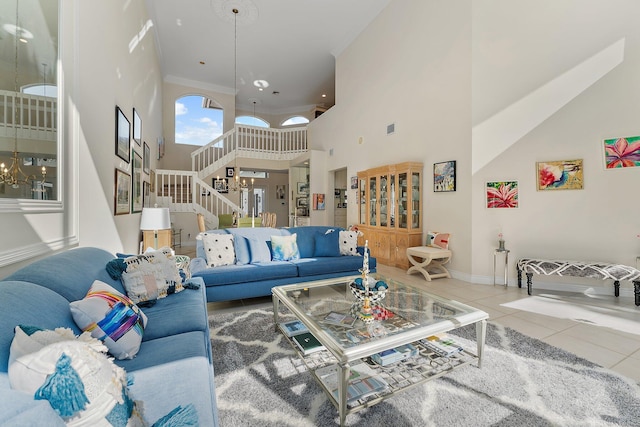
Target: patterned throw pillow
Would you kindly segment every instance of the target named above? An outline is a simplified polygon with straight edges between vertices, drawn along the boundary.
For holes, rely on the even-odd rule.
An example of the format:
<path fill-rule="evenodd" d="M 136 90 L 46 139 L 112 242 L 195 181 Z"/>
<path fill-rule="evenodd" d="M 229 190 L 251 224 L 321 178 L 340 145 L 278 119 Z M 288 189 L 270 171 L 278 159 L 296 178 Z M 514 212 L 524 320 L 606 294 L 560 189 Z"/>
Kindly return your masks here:
<path fill-rule="evenodd" d="M 121 278 L 128 297 L 136 304 L 163 298 L 172 293 L 176 293 L 184 290 L 182 278 L 179 273 L 175 259 L 169 247 L 154 251 L 146 252 L 145 254 L 128 257 L 123 260 L 126 269 L 122 274 Z"/>
<path fill-rule="evenodd" d="M 281 236 L 271 235 L 272 257 L 273 261 L 287 261 L 300 259 L 300 253 L 297 244 L 297 233 L 290 234 L 292 235 Z"/>
<path fill-rule="evenodd" d="M 206 233 L 202 233 L 202 240 L 206 256 L 208 267 L 215 267 L 235 264 L 234 235 L 229 234 Z"/>
<path fill-rule="evenodd" d="M 356 231 L 339 231 L 339 243 L 340 255 L 357 256 L 359 255 L 357 251 L 358 242 L 357 244 L 358 232 Z"/>
<path fill-rule="evenodd" d="M 75 322 L 79 328 L 86 332 L 90 332 L 92 337 L 104 342 L 110 353 L 118 359 L 131 359 L 138 353 L 142 340 L 144 329 L 147 323 L 147 317 L 131 300 L 107 284 L 96 280 L 91 287 L 84 299 L 70 303 L 71 313 Z"/>
<path fill-rule="evenodd" d="M 450 237 L 450 233 L 444 233 L 428 231 L 427 236 L 427 246 L 437 247 L 444 249 L 448 249 L 448 246 Z"/>
<path fill-rule="evenodd" d="M 11 388 L 31 394 L 37 400 L 47 400 L 53 408 L 68 425 L 78 426 L 113 425 L 113 426 L 144 425 L 144 421 L 136 408 L 135 402 L 128 396 L 126 372 L 116 365 L 104 353 L 107 349 L 95 339 L 93 342 L 65 341 L 50 344 L 35 352 L 18 357 L 9 367 L 8 372 Z"/>

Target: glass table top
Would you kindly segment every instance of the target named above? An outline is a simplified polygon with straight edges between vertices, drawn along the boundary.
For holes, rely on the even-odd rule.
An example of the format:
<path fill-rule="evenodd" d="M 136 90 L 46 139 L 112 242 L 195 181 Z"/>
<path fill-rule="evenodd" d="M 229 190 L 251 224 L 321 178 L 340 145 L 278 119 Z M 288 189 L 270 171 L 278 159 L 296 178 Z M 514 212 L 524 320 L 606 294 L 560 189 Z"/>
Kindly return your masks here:
<path fill-rule="evenodd" d="M 411 342 L 428 336 L 487 319 L 487 313 L 456 301 L 437 296 L 417 287 L 412 286 L 375 274 L 371 274 L 376 282 L 384 282 L 388 287 L 382 300 L 370 302 L 370 310 L 363 309 L 364 303 L 350 288 L 357 276 L 325 280 L 277 287 L 273 289 L 273 294 L 281 301 L 336 355 L 349 359 Z"/>

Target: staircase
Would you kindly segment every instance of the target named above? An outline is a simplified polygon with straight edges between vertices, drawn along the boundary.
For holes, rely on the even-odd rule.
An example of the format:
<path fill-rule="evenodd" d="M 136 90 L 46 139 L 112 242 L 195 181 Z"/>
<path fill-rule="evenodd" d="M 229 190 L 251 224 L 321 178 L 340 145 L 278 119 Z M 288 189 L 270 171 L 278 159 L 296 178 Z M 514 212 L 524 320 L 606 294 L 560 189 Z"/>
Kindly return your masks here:
<path fill-rule="evenodd" d="M 192 171 L 165 170 L 157 169 L 155 178 L 156 202 L 160 207 L 168 207 L 171 212 L 190 212 L 203 214 L 207 223 L 217 227 L 219 214 L 241 213 L 240 206 L 228 199 L 225 194 L 220 193 L 208 184 L 213 176 L 225 176 L 225 168 L 235 165 L 243 159 L 288 162 L 293 160 L 308 151 L 306 127 L 279 129 L 264 128 L 245 125 L 236 125 L 233 129 L 191 153 Z"/>

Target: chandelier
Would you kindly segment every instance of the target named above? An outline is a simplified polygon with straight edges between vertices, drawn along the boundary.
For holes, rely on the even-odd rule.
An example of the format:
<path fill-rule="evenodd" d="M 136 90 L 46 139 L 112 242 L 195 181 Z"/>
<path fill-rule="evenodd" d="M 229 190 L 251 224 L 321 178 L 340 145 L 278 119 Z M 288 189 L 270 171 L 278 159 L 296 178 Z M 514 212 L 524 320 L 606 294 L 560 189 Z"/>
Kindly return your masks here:
<path fill-rule="evenodd" d="M 0 184 L 8 185 L 12 188 L 17 189 L 21 186 L 31 186 L 33 192 L 42 191 L 44 187 L 46 175 L 46 167 L 43 166 L 41 170 L 42 175 L 42 179 L 39 185 L 40 189 L 35 188 L 33 184 L 38 178 L 34 175 L 29 175 L 23 172 L 20 166 L 20 159 L 18 149 L 18 132 L 19 114 L 21 107 L 22 101 L 18 94 L 18 64 L 19 40 L 22 29 L 19 25 L 18 0 L 16 1 L 15 50 L 14 86 L 15 96 L 13 101 L 14 115 L 13 128 L 14 126 L 14 148 L 11 161 L 11 165 L 7 167 L 4 163 L 0 163 Z"/>

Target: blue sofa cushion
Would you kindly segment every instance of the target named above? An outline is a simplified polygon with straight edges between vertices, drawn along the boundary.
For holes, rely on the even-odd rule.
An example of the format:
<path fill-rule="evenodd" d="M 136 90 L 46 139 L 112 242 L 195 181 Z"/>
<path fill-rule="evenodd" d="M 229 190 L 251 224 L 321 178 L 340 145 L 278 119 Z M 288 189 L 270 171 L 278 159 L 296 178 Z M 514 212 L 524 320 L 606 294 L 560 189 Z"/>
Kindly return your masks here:
<path fill-rule="evenodd" d="M 241 265 L 249 264 L 251 261 L 251 254 L 248 239 L 237 234 L 234 238 L 234 245 L 236 260 L 236 264 Z"/>
<path fill-rule="evenodd" d="M 50 289 L 66 298 L 69 302 L 82 299 L 92 284 L 96 279 L 108 284 L 120 292 L 126 294 L 121 282 L 110 277 L 106 269 L 107 263 L 115 258 L 112 254 L 101 249 L 90 247 L 81 247 L 56 254 L 34 262 L 15 272 L 4 280 L 19 280 L 34 283 Z"/>
<path fill-rule="evenodd" d="M 0 425 L 5 426 L 35 426 L 42 425 L 45 420 L 48 427 L 65 427 L 66 425 L 49 404 L 48 402 L 34 400 L 33 396 L 27 393 L 10 389 L 0 389 Z"/>
<path fill-rule="evenodd" d="M 353 273 L 362 268 L 363 257 L 347 256 L 339 256 L 337 257 L 321 257 L 302 259 L 291 262 L 297 266 L 298 270 L 298 275 L 301 277 L 327 274 L 332 273 L 346 272 Z M 369 270 L 375 270 L 375 259 L 370 258 Z"/>
<path fill-rule="evenodd" d="M 329 230 L 326 232 L 316 232 L 315 238 L 314 257 L 329 257 L 340 256 L 339 237 L 339 232 L 334 230 Z"/>
<path fill-rule="evenodd" d="M 262 263 L 266 263 L 271 261 L 271 252 L 268 245 L 266 241 L 259 239 L 251 238 L 247 238 L 247 240 L 250 252 L 250 264 Z"/>
<path fill-rule="evenodd" d="M 318 233 L 325 233 L 329 230 L 334 230 L 339 231 L 344 229 L 339 227 L 325 226 L 302 226 L 298 227 L 292 227 L 285 230 L 290 234 L 297 233 L 297 242 L 301 258 L 311 258 L 315 256 L 315 238 Z"/>
<path fill-rule="evenodd" d="M 234 284 L 239 283 L 247 283 L 247 286 L 251 286 L 251 282 L 292 277 L 298 276 L 298 271 L 295 265 L 284 261 L 269 261 L 271 262 L 243 265 L 224 266 L 213 268 L 207 268 L 200 270 L 192 271 L 192 277 L 201 277 L 209 288 L 210 286 Z M 192 262 L 192 266 L 196 265 Z"/>
<path fill-rule="evenodd" d="M 7 372 L 10 346 L 14 335 L 13 331 L 16 325 L 30 325 L 52 330 L 58 327 L 66 327 L 72 329 L 76 335 L 82 332 L 75 323 L 69 309 L 69 302 L 65 298 L 49 289 L 29 282 L 13 281 L 1 281 L 0 286 L 0 315 L 2 319 L 2 324 L 6 330 L 0 331 L 0 372 Z"/>
<path fill-rule="evenodd" d="M 194 331 L 205 331 L 207 326 L 207 313 L 206 306 L 203 302 L 204 285 L 201 283 L 201 289 L 187 289 L 180 293 L 158 301 L 151 307 L 144 308 L 144 312 L 148 319 L 143 338 L 143 342 L 177 334 Z"/>

